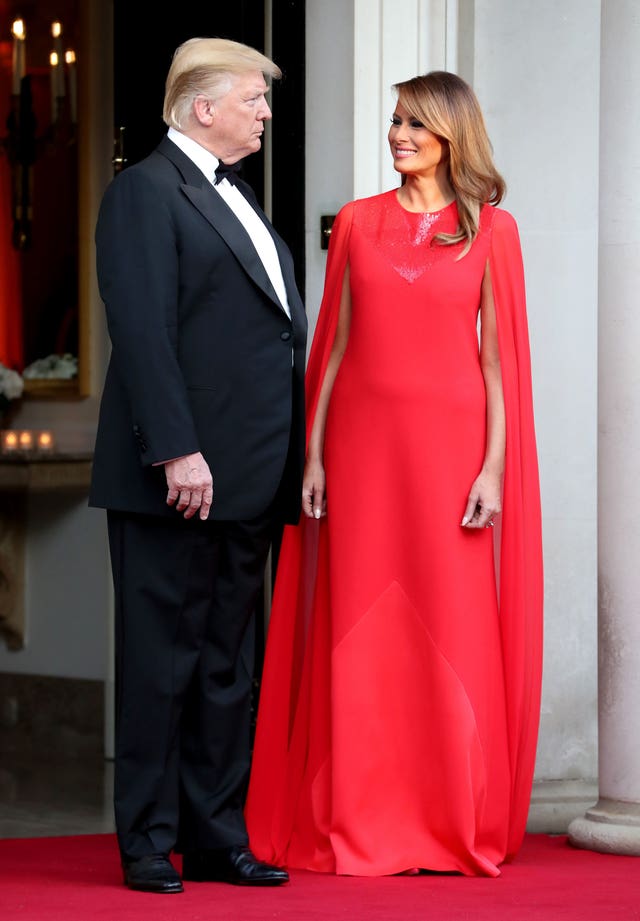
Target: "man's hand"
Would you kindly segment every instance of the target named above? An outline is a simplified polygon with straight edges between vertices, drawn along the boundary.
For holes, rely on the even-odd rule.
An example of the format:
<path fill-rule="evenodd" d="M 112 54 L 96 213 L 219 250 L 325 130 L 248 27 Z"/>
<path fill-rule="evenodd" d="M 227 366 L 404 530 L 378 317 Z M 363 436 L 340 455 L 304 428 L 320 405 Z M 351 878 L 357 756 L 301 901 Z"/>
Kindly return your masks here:
<path fill-rule="evenodd" d="M 199 509 L 199 516 L 202 521 L 207 519 L 213 500 L 213 481 L 208 465 L 199 451 L 164 463 L 168 489 L 166 504 L 176 506 L 176 510 L 184 513 L 186 519 L 193 517 Z"/>

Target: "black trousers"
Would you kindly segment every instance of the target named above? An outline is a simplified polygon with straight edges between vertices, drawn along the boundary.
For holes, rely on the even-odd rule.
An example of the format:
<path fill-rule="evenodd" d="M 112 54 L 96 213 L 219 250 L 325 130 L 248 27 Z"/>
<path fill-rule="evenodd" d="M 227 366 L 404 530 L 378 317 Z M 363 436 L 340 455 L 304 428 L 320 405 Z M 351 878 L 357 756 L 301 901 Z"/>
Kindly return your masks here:
<path fill-rule="evenodd" d="M 216 848 L 248 843 L 243 810 L 250 763 L 250 717 L 253 659 L 252 616 L 261 587 L 272 533 L 271 513 L 249 522 L 206 522 L 165 519 L 108 511 L 108 527 L 116 606 L 116 728 L 114 798 L 116 826 L 122 858 L 134 859 L 151 853 Z"/>

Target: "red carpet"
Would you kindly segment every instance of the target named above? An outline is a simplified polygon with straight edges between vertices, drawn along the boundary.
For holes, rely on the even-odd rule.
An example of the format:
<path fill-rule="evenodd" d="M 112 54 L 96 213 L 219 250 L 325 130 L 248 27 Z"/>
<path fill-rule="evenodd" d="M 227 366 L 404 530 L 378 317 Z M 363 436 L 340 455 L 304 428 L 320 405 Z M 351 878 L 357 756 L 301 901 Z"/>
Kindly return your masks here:
<path fill-rule="evenodd" d="M 131 892 L 121 885 L 115 837 L 110 835 L 0 840 L 0 918 L 12 921 L 86 921 L 97 919 L 113 921 L 314 921 L 318 919 L 344 919 L 348 921 L 521 921 L 636 921 L 640 918 L 640 858 L 603 855 L 572 849 L 563 838 L 529 835 L 516 862 L 505 867 L 499 879 L 472 879 L 453 876 L 396 877 L 377 879 L 335 877 L 294 870 L 290 885 L 277 889 L 245 889 L 222 884 L 187 884 L 184 894 L 162 896 Z"/>

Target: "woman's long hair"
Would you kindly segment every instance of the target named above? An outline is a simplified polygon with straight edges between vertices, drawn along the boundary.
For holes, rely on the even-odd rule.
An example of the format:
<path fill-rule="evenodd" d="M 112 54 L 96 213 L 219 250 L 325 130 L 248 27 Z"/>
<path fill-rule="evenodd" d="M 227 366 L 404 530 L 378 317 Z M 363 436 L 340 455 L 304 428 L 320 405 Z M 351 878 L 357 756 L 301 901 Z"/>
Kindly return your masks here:
<path fill-rule="evenodd" d="M 394 85 L 399 101 L 411 116 L 421 122 L 427 129 L 447 143 L 449 154 L 449 180 L 456 194 L 459 222 L 456 234 L 438 234 L 435 239 L 447 246 L 467 240 L 462 255 L 467 252 L 478 232 L 480 211 L 485 202 L 496 206 L 503 198 L 507 186 L 493 164 L 493 154 L 479 102 L 470 86 L 455 74 L 444 71 L 434 71 Z"/>

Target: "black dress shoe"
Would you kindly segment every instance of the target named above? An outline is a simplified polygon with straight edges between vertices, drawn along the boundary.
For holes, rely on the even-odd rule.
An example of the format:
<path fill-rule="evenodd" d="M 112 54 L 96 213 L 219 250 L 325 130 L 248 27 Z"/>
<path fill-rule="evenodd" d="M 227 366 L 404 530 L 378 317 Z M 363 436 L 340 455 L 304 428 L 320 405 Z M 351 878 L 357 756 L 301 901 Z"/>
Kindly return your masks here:
<path fill-rule="evenodd" d="M 144 856 L 135 860 L 123 860 L 124 883 L 133 890 L 160 893 L 177 893 L 183 891 L 183 886 L 179 875 L 165 854 L 153 854 Z"/>
<path fill-rule="evenodd" d="M 247 846 L 235 846 L 219 850 L 204 850 L 184 852 L 182 878 L 191 881 L 215 881 L 232 883 L 237 885 L 260 886 L 273 886 L 280 885 L 289 881 L 288 873 L 282 869 L 259 861 Z"/>

